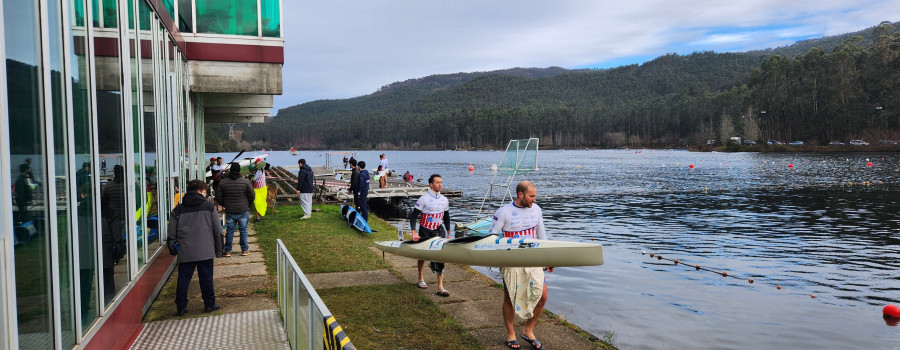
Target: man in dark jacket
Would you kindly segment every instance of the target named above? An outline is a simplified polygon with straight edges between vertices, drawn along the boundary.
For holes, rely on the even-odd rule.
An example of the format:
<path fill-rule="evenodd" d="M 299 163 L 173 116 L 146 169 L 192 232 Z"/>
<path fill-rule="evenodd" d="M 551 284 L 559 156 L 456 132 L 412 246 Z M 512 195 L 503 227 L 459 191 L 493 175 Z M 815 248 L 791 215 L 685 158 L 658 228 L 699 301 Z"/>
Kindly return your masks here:
<path fill-rule="evenodd" d="M 240 244 L 242 251 L 242 256 L 249 256 L 249 246 L 247 241 L 248 237 L 247 228 L 249 220 L 249 210 L 255 198 L 255 193 L 252 185 L 248 179 L 241 177 L 240 166 L 238 163 L 231 163 L 230 170 L 227 177 L 221 179 L 215 198 L 216 202 L 221 206 L 225 208 L 226 220 L 226 231 L 224 253 L 224 257 L 230 257 L 232 248 L 235 225 L 238 225 L 240 233 Z"/>
<path fill-rule="evenodd" d="M 210 202 L 206 200 L 207 186 L 204 181 L 196 179 L 189 182 L 186 193 L 181 203 L 172 210 L 169 217 L 168 232 L 173 235 L 178 245 L 178 276 L 175 301 L 177 309 L 177 316 L 184 316 L 187 312 L 187 301 L 188 286 L 196 267 L 201 292 L 205 307 L 204 312 L 211 312 L 219 309 L 220 305 L 216 303 L 213 282 L 213 259 L 222 257 L 223 249 L 221 226 L 215 206 Z"/>
<path fill-rule="evenodd" d="M 312 198 L 314 190 L 313 179 L 314 176 L 311 167 L 307 165 L 305 159 L 299 159 L 298 164 L 299 168 L 297 189 L 301 205 L 304 215 L 300 219 L 309 219 L 311 216 L 311 212 Z"/>
<path fill-rule="evenodd" d="M 357 165 L 357 161 L 351 157 L 349 161 L 349 164 L 352 170 L 350 178 L 350 184 L 349 191 L 353 197 L 353 204 L 357 209 L 357 211 L 359 207 L 358 202 L 358 193 L 357 193 L 359 177 L 359 170 Z"/>
<path fill-rule="evenodd" d="M 367 197 L 369 188 L 370 177 L 368 171 L 365 170 L 366 164 L 363 160 L 358 163 L 359 171 L 359 176 L 357 192 L 358 194 L 358 202 L 357 204 L 359 212 L 363 217 L 368 223 Z"/>

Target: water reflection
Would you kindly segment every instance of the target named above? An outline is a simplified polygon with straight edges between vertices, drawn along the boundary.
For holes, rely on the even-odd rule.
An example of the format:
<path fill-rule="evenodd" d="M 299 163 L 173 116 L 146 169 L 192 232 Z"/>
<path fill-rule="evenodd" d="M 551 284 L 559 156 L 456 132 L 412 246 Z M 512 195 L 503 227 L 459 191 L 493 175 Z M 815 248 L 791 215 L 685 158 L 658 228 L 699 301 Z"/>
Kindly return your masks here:
<path fill-rule="evenodd" d="M 892 348 L 900 336 L 879 317 L 883 304 L 897 302 L 900 286 L 896 272 L 900 266 L 900 219 L 894 214 L 900 211 L 900 168 L 897 155 L 847 154 L 725 154 L 672 151 L 544 151 L 539 156 L 539 171 L 520 177 L 536 182 L 548 229 L 556 240 L 594 240 L 605 245 L 605 266 L 561 269 L 547 276 L 552 295 L 547 307 L 597 336 L 612 331 L 620 348 Z M 485 169 L 500 160 L 500 152 L 392 152 L 392 167 L 420 178 L 436 172 L 444 175 L 445 188 L 463 190 L 465 196 L 450 200 L 453 222 L 466 222 L 484 214 L 476 211 L 493 175 Z M 640 255 L 643 249 L 741 277 L 728 278 Z M 360 152 L 360 160 L 375 159 L 380 152 Z M 468 173 L 467 164 L 475 164 L 476 172 Z M 267 158 L 279 165 L 276 153 Z"/>
<path fill-rule="evenodd" d="M 127 237 L 125 204 L 126 198 L 126 187 L 124 183 L 124 168 L 120 165 L 114 165 L 113 170 L 113 178 L 101 189 L 101 219 L 103 262 L 103 284 L 106 302 L 109 303 L 115 296 L 118 290 L 116 286 L 122 287 L 124 281 L 116 281 L 116 276 L 128 272 L 126 259 L 127 249 L 126 237 Z"/>

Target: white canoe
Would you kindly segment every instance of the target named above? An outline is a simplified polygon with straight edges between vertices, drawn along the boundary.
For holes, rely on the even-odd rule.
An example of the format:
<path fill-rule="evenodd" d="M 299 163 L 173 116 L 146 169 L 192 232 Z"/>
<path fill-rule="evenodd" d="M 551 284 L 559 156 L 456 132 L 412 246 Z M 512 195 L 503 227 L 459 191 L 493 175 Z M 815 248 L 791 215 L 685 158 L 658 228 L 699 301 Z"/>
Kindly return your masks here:
<path fill-rule="evenodd" d="M 385 241 L 375 242 L 375 246 L 382 251 L 414 259 L 467 265 L 505 267 L 555 267 L 603 265 L 602 246 L 597 244 L 522 238 L 501 238 L 493 234 L 484 237 L 474 236 L 450 239 L 436 237 L 421 242 L 405 241 Z"/>

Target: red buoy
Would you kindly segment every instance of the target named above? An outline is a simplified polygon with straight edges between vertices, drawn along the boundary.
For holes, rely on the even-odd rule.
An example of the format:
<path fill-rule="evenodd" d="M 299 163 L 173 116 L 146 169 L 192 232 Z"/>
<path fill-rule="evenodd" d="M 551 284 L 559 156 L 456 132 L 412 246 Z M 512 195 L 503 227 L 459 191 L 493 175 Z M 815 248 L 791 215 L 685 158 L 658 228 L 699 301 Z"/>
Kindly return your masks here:
<path fill-rule="evenodd" d="M 868 167 L 872 167 L 873 165 L 873 163 L 872 162 L 868 162 L 867 165 Z"/>
<path fill-rule="evenodd" d="M 793 168 L 793 164 L 788 164 L 788 168 Z"/>
<path fill-rule="evenodd" d="M 897 306 L 892 304 L 888 304 L 890 305 L 886 305 L 883 309 L 883 315 L 892 317 L 896 318 L 900 318 L 900 307 Z"/>
<path fill-rule="evenodd" d="M 692 165 L 691 163 L 689 166 L 690 169 L 693 169 L 694 167 L 693 163 Z"/>
<path fill-rule="evenodd" d="M 474 171 L 474 167 L 473 165 L 469 165 L 468 168 L 469 171 L 472 172 Z"/>

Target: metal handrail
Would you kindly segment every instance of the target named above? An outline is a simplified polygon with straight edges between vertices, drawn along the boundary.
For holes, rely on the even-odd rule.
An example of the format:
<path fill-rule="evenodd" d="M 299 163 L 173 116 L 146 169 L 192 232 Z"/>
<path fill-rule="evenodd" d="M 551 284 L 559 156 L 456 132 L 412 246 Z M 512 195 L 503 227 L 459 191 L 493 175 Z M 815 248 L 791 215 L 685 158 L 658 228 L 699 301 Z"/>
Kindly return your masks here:
<path fill-rule="evenodd" d="M 303 349 L 333 349 L 354 350 L 355 348 L 299 267 L 281 240 L 277 239 L 277 260 L 278 306 L 283 320 L 292 350 Z"/>

